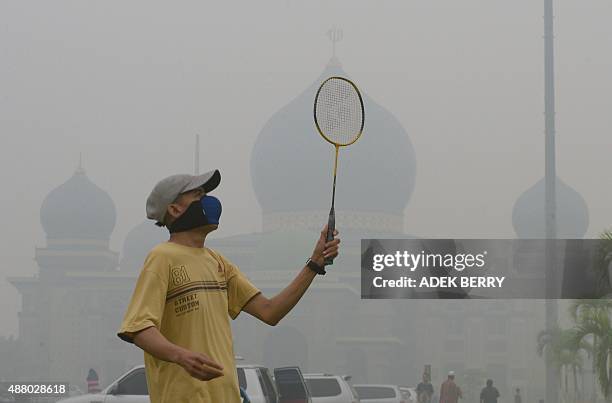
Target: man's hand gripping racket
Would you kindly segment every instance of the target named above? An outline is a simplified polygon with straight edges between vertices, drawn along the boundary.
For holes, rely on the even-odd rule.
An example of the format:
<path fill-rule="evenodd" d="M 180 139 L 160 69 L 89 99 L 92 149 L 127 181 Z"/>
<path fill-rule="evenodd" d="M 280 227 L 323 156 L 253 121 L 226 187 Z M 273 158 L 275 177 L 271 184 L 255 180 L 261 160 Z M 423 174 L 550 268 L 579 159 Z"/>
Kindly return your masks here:
<path fill-rule="evenodd" d="M 339 251 L 339 247 L 340 239 L 335 237 L 340 233 L 335 229 L 331 240 L 327 241 L 328 233 L 328 226 L 326 225 L 322 230 L 319 238 L 312 253 L 311 260 L 321 266 L 324 266 L 326 260 L 330 259 L 332 260 L 338 255 Z"/>

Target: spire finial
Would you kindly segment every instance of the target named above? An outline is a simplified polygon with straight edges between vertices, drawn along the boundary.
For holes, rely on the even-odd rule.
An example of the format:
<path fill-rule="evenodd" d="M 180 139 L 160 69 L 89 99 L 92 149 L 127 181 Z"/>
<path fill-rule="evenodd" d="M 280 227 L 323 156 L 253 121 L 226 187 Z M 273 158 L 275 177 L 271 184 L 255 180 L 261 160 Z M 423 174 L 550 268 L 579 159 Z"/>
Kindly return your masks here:
<path fill-rule="evenodd" d="M 343 33 L 342 29 L 338 28 L 334 26 L 335 27 L 333 27 L 327 31 L 327 35 L 330 40 L 332 43 L 332 58 L 336 58 L 336 43 L 342 40 L 343 38 Z"/>
<path fill-rule="evenodd" d="M 195 175 L 199 175 L 199 171 L 200 149 L 200 138 L 199 134 L 196 134 L 196 138 L 194 156 L 194 173 Z"/>
<path fill-rule="evenodd" d="M 75 174 L 84 175 L 85 173 L 85 171 L 82 165 L 82 152 L 79 152 L 79 160 L 78 165 L 75 171 Z"/>

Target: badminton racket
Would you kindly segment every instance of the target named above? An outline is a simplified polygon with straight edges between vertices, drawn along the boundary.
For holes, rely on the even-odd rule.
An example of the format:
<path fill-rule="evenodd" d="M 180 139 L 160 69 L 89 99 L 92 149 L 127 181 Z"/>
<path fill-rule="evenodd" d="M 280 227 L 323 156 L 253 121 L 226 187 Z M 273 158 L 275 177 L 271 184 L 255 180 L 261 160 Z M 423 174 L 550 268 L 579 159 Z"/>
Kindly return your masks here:
<path fill-rule="evenodd" d="M 351 81 L 342 77 L 335 76 L 327 79 L 320 86 L 316 94 L 314 104 L 314 121 L 319 134 L 327 141 L 335 146 L 335 159 L 333 173 L 333 185 L 331 205 L 328 221 L 328 228 L 326 236 L 326 242 L 333 240 L 335 227 L 335 196 L 339 149 L 352 144 L 357 141 L 363 132 L 364 122 L 364 109 L 362 97 L 356 85 Z M 332 265 L 334 260 L 327 258 L 324 265 Z"/>

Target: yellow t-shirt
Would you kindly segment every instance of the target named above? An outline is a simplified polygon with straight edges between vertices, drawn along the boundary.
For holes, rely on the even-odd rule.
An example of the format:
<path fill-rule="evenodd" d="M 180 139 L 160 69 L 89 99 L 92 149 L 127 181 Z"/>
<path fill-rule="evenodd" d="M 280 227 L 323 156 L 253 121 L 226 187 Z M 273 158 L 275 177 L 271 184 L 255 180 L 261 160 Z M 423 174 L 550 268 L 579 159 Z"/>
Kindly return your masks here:
<path fill-rule="evenodd" d="M 168 242 L 155 246 L 147 257 L 138 279 L 129 305 L 118 334 L 124 341 L 133 342 L 130 334 L 154 326 L 172 343 L 206 355 L 224 367 L 224 375 L 211 381 L 201 381 L 192 377 L 179 365 L 160 360 L 145 352 L 144 357 L 149 394 L 152 403 L 240 403 L 229 316 L 234 320 L 248 301 L 260 292 L 235 266 L 220 254 L 208 248 L 196 248 Z"/>

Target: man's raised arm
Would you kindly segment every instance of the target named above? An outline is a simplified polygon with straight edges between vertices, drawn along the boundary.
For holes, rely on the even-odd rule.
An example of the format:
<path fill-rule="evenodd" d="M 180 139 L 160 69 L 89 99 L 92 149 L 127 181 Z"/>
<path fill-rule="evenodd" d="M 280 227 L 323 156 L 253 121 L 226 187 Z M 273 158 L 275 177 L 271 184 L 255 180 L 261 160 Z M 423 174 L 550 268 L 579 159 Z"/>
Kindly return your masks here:
<path fill-rule="evenodd" d="M 243 308 L 244 311 L 270 325 L 274 326 L 285 316 L 286 316 L 302 297 L 312 282 L 317 273 L 305 265 L 291 283 L 275 296 L 269 299 L 261 294 L 254 296 Z M 326 242 L 327 225 L 325 226 L 315 247 L 311 258 L 316 264 L 322 267 L 326 258 L 335 258 L 338 254 L 340 239 L 337 238 L 329 242 Z M 338 235 L 338 231 L 334 231 L 334 236 Z"/>

